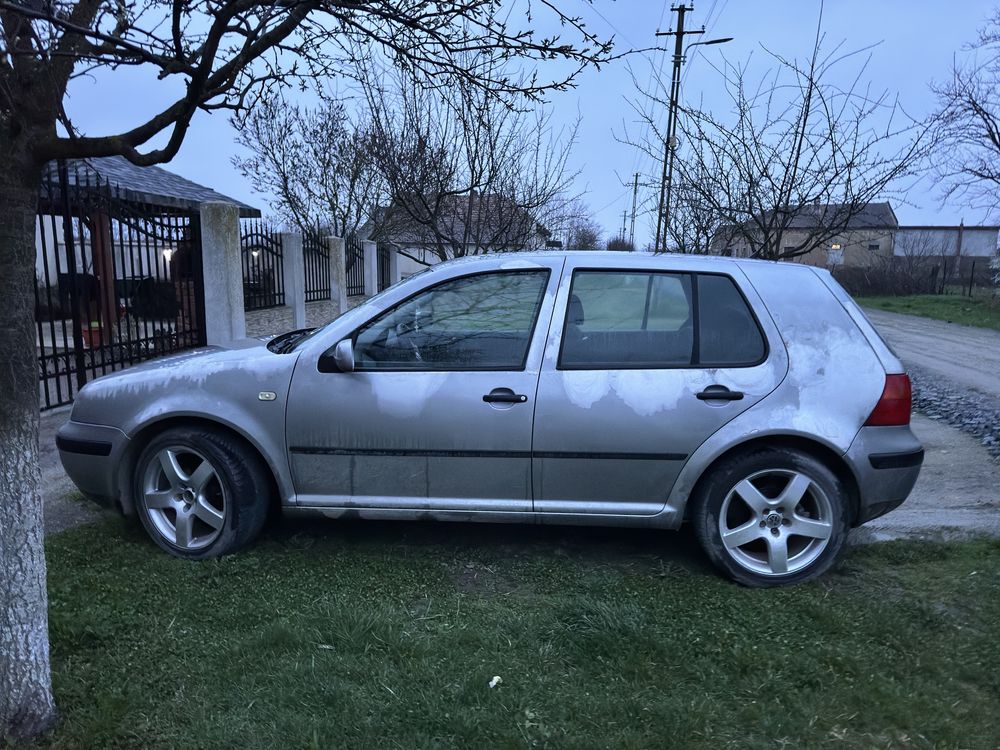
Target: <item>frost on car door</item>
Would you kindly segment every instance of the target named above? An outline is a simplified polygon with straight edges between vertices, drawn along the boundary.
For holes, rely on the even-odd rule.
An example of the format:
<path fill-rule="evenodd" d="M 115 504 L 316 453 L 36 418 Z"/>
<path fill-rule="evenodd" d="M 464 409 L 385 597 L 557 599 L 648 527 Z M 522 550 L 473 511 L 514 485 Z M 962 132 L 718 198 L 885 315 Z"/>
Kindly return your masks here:
<path fill-rule="evenodd" d="M 556 309 L 566 314 L 558 342 L 550 339 L 540 377 L 533 443 L 535 510 L 558 513 L 653 514 L 662 509 L 672 484 L 688 456 L 712 433 L 774 389 L 785 369 L 769 363 L 767 339 L 733 279 L 725 275 L 576 268 L 564 278 Z"/>
<path fill-rule="evenodd" d="M 561 259 L 529 269 L 491 272 L 450 279 L 418 293 L 359 328 L 353 335 L 354 372 L 319 373 L 315 359 L 298 363 L 292 380 L 287 417 L 287 442 L 300 505 L 451 510 L 531 511 L 530 464 L 531 425 L 544 330 L 535 331 L 542 310 L 549 321 L 553 296 L 544 294 Z"/>

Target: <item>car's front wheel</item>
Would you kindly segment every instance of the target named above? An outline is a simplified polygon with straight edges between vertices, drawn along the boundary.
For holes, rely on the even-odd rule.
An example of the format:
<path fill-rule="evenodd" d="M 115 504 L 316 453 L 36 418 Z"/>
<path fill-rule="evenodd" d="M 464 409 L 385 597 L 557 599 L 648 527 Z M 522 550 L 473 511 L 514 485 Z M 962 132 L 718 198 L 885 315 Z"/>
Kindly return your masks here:
<path fill-rule="evenodd" d="M 731 457 L 715 468 L 702 484 L 696 497 L 693 518 L 697 537 L 711 560 L 732 579 L 745 585 L 761 587 L 799 583 L 819 576 L 833 565 L 845 543 L 848 531 L 849 503 L 845 488 L 833 472 L 813 456 L 787 448 L 765 448 Z"/>
<path fill-rule="evenodd" d="M 270 485 L 266 471 L 258 457 L 254 455 L 236 438 L 220 431 L 193 427 L 168 429 L 153 438 L 141 453 L 135 465 L 133 488 L 136 509 L 144 528 L 157 545 L 174 555 L 192 559 L 216 557 L 233 552 L 250 542 L 258 535 L 267 516 Z"/>

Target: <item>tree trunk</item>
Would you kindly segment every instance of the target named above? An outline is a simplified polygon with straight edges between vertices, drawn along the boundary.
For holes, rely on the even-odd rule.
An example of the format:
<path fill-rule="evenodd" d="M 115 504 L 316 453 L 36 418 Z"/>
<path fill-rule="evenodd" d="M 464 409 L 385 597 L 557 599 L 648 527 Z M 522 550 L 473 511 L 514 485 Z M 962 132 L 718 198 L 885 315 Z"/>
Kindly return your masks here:
<path fill-rule="evenodd" d="M 0 640 L 0 745 L 4 738 L 27 738 L 50 728 L 56 716 L 50 674 L 42 507 L 39 492 L 39 424 L 38 369 L 34 331 L 35 216 L 38 198 L 40 168 L 29 160 L 12 159 L 9 141 L 3 144 L 7 155 L 0 155 Z"/>

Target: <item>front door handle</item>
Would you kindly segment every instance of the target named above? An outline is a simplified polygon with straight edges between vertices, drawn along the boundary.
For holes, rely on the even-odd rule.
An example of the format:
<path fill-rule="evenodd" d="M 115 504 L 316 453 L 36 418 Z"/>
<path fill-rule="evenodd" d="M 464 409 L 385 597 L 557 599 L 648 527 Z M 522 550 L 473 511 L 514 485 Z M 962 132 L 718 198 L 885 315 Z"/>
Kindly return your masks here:
<path fill-rule="evenodd" d="M 732 390 L 723 385 L 710 385 L 701 392 L 695 394 L 698 399 L 703 401 L 708 400 L 733 401 L 744 399 L 744 392 Z"/>
<path fill-rule="evenodd" d="M 506 403 L 510 404 L 525 403 L 527 400 L 527 395 L 517 394 L 512 390 L 508 388 L 497 388 L 482 397 L 484 402 L 489 403 Z"/>

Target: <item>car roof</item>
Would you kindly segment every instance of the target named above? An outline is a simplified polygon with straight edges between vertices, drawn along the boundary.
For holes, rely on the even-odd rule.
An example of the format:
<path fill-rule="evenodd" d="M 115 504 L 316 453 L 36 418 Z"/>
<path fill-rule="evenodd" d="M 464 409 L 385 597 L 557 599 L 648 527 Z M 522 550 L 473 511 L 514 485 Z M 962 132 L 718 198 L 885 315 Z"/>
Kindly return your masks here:
<path fill-rule="evenodd" d="M 451 266 L 458 264 L 492 264 L 513 260 L 526 262 L 564 258 L 592 263 L 596 266 L 612 268 L 626 266 L 648 267 L 667 266 L 676 270 L 703 270 L 712 265 L 724 266 L 751 267 L 764 265 L 774 266 L 777 261 L 695 254 L 606 251 L 584 251 L 542 250 L 536 251 L 493 253 L 466 256 L 439 264 L 434 267 Z M 812 272 L 813 268 L 805 264 L 783 261 L 780 266 L 792 272 Z"/>

